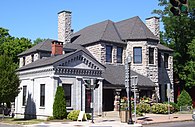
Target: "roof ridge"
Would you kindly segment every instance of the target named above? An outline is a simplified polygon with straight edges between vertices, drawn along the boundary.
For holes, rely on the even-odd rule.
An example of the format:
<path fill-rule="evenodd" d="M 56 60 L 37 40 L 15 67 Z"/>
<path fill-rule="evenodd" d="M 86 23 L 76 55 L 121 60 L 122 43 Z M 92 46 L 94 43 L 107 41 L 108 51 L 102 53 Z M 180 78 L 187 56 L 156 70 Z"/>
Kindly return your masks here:
<path fill-rule="evenodd" d="M 141 21 L 141 22 L 143 25 L 140 25 L 144 32 L 144 33 L 145 34 L 146 38 L 149 38 L 148 35 L 147 36 L 146 29 L 143 28 L 143 25 L 146 26 L 146 28 L 148 28 L 143 21 L 144 23 Z M 140 19 L 141 20 L 141 19 Z"/>
<path fill-rule="evenodd" d="M 113 25 L 121 41 L 122 41 L 122 38 L 117 28 L 115 23 L 113 23 Z"/>
<path fill-rule="evenodd" d="M 115 22 L 114 22 L 110 20 L 106 20 L 107 22 L 106 26 L 103 33 L 101 37 L 102 40 L 104 36 L 109 26 L 108 26 L 110 22 L 112 26 L 113 24 L 114 29 L 118 36 L 121 41 L 122 41 L 121 37 L 115 25 Z"/>
<path fill-rule="evenodd" d="M 103 32 L 101 38 L 100 36 L 101 41 L 105 33 L 109 23 L 109 21 L 112 21 L 110 20 L 106 20 L 107 23 L 106 24 Z"/>
<path fill-rule="evenodd" d="M 139 17 L 140 16 L 136 16 L 126 19 L 116 22 L 115 21 L 116 24 L 122 22 L 132 19 Z"/>
<path fill-rule="evenodd" d="M 137 20 L 137 16 L 139 18 L 137 15 L 136 17 L 134 17 L 136 20 L 134 23 L 133 21 L 134 25 L 133 23 L 133 28 L 131 29 L 130 33 L 131 35 L 134 30 L 135 26 L 136 25 L 138 20 Z"/>
<path fill-rule="evenodd" d="M 44 44 L 45 43 L 50 39 L 46 39 L 48 40 L 43 41 L 39 48 L 40 50 Z M 52 39 L 49 40 L 54 41 Z"/>

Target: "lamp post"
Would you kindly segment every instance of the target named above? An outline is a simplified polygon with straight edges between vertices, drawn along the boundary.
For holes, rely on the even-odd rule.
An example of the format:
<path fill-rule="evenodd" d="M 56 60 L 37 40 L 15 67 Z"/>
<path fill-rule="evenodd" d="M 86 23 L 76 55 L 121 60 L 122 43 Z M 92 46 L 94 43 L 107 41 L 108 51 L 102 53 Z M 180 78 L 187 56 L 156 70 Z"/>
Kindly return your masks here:
<path fill-rule="evenodd" d="M 88 89 L 90 89 L 91 93 L 91 100 L 90 107 L 92 115 L 92 123 L 94 123 L 94 90 L 99 87 L 99 80 L 97 79 L 87 79 L 89 80 L 84 80 L 85 87 Z"/>
<path fill-rule="evenodd" d="M 127 58 L 127 60 L 129 68 L 129 117 L 128 124 L 133 124 L 132 116 L 131 109 L 131 58 L 130 54 Z"/>

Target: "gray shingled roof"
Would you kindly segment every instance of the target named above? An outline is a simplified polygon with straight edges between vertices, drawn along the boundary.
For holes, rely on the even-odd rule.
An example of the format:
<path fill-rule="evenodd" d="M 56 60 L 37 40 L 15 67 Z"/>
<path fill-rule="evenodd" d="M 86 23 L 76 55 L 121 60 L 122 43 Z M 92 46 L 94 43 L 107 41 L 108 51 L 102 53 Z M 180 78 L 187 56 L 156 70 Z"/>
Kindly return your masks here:
<path fill-rule="evenodd" d="M 32 63 L 26 65 L 16 70 L 19 71 L 25 70 L 29 69 L 41 67 L 51 65 L 61 60 L 62 59 L 66 58 L 66 57 L 71 55 L 79 51 L 83 51 L 84 52 L 93 59 L 97 62 L 102 65 L 102 64 L 97 61 L 94 57 L 87 49 L 80 45 L 69 43 L 70 44 L 66 44 L 65 47 L 65 48 L 69 49 L 73 49 L 72 52 L 65 54 L 54 56 L 49 57 L 40 59 L 37 60 Z"/>
<path fill-rule="evenodd" d="M 46 41 L 41 42 L 29 49 L 17 55 L 20 56 L 21 56 L 35 52 L 36 52 L 40 51 L 51 52 L 51 47 L 52 41 L 55 41 L 51 39 L 47 39 Z"/>
<path fill-rule="evenodd" d="M 157 46 L 159 50 L 167 51 L 171 52 L 175 51 L 174 50 L 167 47 L 159 43 Z"/>
<path fill-rule="evenodd" d="M 45 58 L 39 59 L 33 62 L 22 67 L 16 70 L 19 71 L 30 69 L 41 67 L 46 66 L 52 65 L 62 59 L 76 52 L 74 52 L 70 53 L 61 55 L 53 56 Z"/>
<path fill-rule="evenodd" d="M 136 17 L 135 17 L 125 20 L 118 22 L 115 23 L 118 30 L 122 39 L 125 40 L 137 40 L 148 39 L 157 40 L 157 41 L 159 40 L 149 29 L 142 21 L 137 15 Z"/>
<path fill-rule="evenodd" d="M 84 45 L 89 44 L 100 41 L 112 42 L 113 43 L 125 44 L 127 43 L 121 40 L 140 40 L 151 39 L 159 41 L 158 40 L 158 39 L 147 27 L 141 20 L 138 16 L 125 20 L 123 20 L 119 22 L 116 22 L 116 23 L 109 20 L 104 21 L 93 25 L 91 25 L 77 32 L 72 35 L 72 43 L 77 44 Z M 34 52 L 42 51 L 51 52 L 51 42 L 55 40 L 53 40 L 49 39 L 45 41 L 40 43 L 25 51 L 19 54 L 18 56 L 22 56 Z"/>
<path fill-rule="evenodd" d="M 117 43 L 126 44 L 123 40 L 143 40 L 150 39 L 158 41 L 159 40 L 149 29 L 142 21 L 138 16 L 132 18 L 118 22 L 115 23 L 109 20 L 104 21 L 87 27 L 77 32 L 72 35 L 73 42 L 72 43 L 84 45 L 89 44 L 100 41 L 104 41 L 113 42 Z"/>
<path fill-rule="evenodd" d="M 107 64 L 105 65 L 106 69 L 104 73 L 103 71 L 103 75 L 102 75 L 105 80 L 104 83 L 104 87 L 125 87 L 125 65 L 113 65 Z M 131 76 L 136 76 L 137 74 L 138 78 L 138 86 L 140 87 L 144 86 L 145 87 L 155 87 L 155 85 L 150 79 L 131 70 Z"/>
<path fill-rule="evenodd" d="M 122 41 L 117 29 L 116 28 L 114 22 L 110 21 L 111 20 L 108 20 L 101 22 L 87 27 L 73 34 L 72 37 L 72 38 L 76 37 L 74 38 L 78 37 L 77 39 L 72 42 L 72 43 L 84 45 L 89 44 L 94 42 L 103 41 L 113 42 L 117 43 L 126 44 L 126 43 Z"/>

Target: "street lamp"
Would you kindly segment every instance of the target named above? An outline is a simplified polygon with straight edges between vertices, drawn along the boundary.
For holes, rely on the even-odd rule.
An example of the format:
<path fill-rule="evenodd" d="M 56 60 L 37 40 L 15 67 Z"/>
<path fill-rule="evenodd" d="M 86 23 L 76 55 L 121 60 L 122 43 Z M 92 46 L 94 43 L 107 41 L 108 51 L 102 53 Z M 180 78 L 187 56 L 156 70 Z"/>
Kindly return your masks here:
<path fill-rule="evenodd" d="M 127 58 L 127 60 L 129 68 L 129 117 L 128 124 L 133 124 L 132 116 L 131 109 L 131 58 L 130 54 Z"/>

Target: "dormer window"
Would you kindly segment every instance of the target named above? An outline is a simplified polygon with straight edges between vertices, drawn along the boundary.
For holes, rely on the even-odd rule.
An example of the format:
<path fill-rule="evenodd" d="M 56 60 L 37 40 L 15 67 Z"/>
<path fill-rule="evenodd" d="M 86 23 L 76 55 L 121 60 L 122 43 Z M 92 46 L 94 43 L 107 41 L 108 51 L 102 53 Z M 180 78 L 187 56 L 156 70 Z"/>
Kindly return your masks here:
<path fill-rule="evenodd" d="M 34 54 L 32 54 L 31 57 L 31 62 L 34 62 Z"/>
<path fill-rule="evenodd" d="M 112 63 L 112 46 L 108 46 L 107 44 L 106 49 L 106 62 L 108 62 Z"/>
<path fill-rule="evenodd" d="M 122 63 L 122 59 L 123 49 L 122 47 L 117 47 L 117 63 Z"/>
<path fill-rule="evenodd" d="M 25 66 L 25 57 L 23 57 L 23 66 Z"/>

